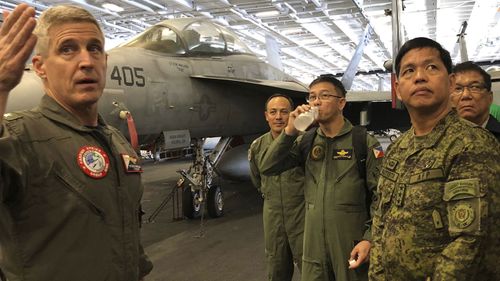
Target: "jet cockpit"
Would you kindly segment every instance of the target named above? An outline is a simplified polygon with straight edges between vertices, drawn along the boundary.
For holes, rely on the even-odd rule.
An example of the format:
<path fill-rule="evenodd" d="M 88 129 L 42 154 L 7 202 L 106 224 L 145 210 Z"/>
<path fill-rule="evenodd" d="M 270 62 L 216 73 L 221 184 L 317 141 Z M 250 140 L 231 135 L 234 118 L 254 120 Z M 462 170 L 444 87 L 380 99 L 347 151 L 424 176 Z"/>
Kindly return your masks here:
<path fill-rule="evenodd" d="M 207 56 L 217 55 L 218 56 L 236 54 L 246 54 L 254 56 L 256 55 L 231 31 L 219 24 L 201 19 L 177 19 L 163 22 L 150 28 L 140 35 L 121 45 L 121 47 L 137 47 L 160 53 L 172 55 Z"/>

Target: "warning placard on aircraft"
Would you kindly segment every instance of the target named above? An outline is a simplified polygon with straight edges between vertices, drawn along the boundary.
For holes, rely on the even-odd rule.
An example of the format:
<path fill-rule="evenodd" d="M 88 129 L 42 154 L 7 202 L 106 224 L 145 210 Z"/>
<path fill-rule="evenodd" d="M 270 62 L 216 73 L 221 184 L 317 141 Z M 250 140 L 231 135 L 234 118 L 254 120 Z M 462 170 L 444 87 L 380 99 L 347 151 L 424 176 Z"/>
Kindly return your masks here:
<path fill-rule="evenodd" d="M 163 131 L 165 143 L 165 149 L 175 149 L 189 147 L 190 145 L 190 139 L 191 141 L 189 130 L 175 130 L 171 131 Z"/>

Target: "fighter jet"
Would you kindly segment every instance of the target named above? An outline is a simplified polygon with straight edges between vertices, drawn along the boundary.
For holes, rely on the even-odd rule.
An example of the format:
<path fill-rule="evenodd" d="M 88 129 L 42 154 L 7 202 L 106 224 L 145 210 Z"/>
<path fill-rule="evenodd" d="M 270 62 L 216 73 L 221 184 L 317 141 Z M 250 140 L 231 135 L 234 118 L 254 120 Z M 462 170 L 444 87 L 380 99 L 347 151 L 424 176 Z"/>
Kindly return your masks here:
<path fill-rule="evenodd" d="M 271 94 L 280 93 L 290 95 L 297 104 L 303 104 L 308 88 L 292 77 L 258 58 L 232 31 L 209 19 L 184 18 L 160 22 L 128 41 L 109 51 L 106 87 L 99 103 L 99 111 L 108 123 L 120 129 L 136 149 L 156 147 L 176 148 L 194 145 L 194 164 L 186 171 L 180 171 L 182 177 L 178 184 L 183 185 L 183 212 L 186 217 L 193 218 L 199 216 L 205 204 L 211 217 L 220 217 L 223 213 L 223 192 L 214 179 L 217 174 L 231 178 L 249 175 L 247 152 L 248 144 L 252 138 L 268 130 L 263 114 L 265 101 Z M 395 115 L 390 106 L 391 96 L 389 92 L 358 93 L 349 91 L 347 95 L 348 105 L 344 112 L 347 118 L 355 124 L 367 125 L 369 129 L 400 128 L 395 122 L 408 119 L 404 114 Z M 32 108 L 37 105 L 43 94 L 41 81 L 28 66 L 21 82 L 9 97 L 7 112 Z M 206 156 L 203 150 L 203 140 L 208 137 L 221 137 L 213 152 Z"/>
<path fill-rule="evenodd" d="M 181 171 L 185 185 L 183 197 L 184 215 L 191 218 L 198 216 L 205 201 L 210 215 L 216 217 L 223 215 L 223 201 L 222 190 L 213 183 L 214 167 L 235 136 L 245 136 L 263 133 L 268 129 L 263 117 L 264 103 L 271 94 L 280 92 L 302 100 L 307 92 L 307 87 L 288 75 L 261 60 L 231 31 L 215 22 L 204 19 L 185 18 L 165 21 L 153 26 L 136 37 L 109 51 L 106 88 L 99 102 L 99 111 L 108 123 L 120 129 L 135 147 L 168 144 L 190 146 L 190 139 L 195 139 L 194 145 L 195 159 L 193 166 L 187 171 Z M 10 95 L 7 112 L 31 108 L 37 105 L 43 93 L 41 81 L 32 70 L 27 69 L 21 82 Z M 204 137 L 223 136 L 210 157 L 205 157 L 202 147 Z"/>

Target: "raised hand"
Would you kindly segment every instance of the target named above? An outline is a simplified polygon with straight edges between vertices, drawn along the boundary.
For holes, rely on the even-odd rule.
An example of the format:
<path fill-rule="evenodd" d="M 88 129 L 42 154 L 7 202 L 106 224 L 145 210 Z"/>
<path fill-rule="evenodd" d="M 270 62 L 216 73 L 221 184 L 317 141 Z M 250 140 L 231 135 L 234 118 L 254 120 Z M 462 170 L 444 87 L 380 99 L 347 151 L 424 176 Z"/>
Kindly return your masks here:
<path fill-rule="evenodd" d="M 10 13 L 3 11 L 4 22 L 0 28 L 0 96 L 4 96 L 4 100 L 8 94 L 19 82 L 22 76 L 26 61 L 29 57 L 36 43 L 37 38 L 32 33 L 36 25 L 35 17 L 35 10 L 31 7 L 25 4 L 20 4 Z"/>

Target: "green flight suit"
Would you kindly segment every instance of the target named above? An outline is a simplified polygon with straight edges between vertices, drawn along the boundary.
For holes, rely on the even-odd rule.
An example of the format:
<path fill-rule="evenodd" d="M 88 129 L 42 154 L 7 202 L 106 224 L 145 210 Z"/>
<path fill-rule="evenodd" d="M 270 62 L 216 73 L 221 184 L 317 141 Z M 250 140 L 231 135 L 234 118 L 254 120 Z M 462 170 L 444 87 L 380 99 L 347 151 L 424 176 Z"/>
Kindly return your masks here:
<path fill-rule="evenodd" d="M 137 281 L 152 269 L 152 265 L 147 259 L 140 244 L 139 227 L 140 202 L 143 190 L 140 173 L 135 172 L 139 166 L 125 163 L 124 158 L 138 157 L 127 141 L 115 128 L 108 127 L 100 117 L 98 128 L 83 127 L 78 120 L 48 96 L 44 96 L 36 109 L 6 115 L 0 134 L 0 248 L 0 266 L 10 281 Z"/>
<path fill-rule="evenodd" d="M 292 280 L 294 269 L 294 261 L 301 268 L 303 245 L 305 203 L 303 186 L 304 174 L 302 167 L 293 168 L 275 176 L 265 176 L 261 174 L 258 168 L 265 152 L 273 140 L 271 132 L 269 132 L 260 137 L 253 142 L 249 150 L 249 157 L 252 182 L 257 188 L 264 198 L 263 211 L 263 219 L 266 259 L 267 257 L 268 280 L 275 281 L 287 281 Z"/>
<path fill-rule="evenodd" d="M 302 155 L 299 144 L 300 140 L 282 133 L 270 146 L 261 166 L 261 170 L 265 174 L 271 175 L 295 166 L 305 165 L 305 188 L 306 210 L 302 275 L 302 281 L 336 280 L 341 281 L 367 280 L 368 266 L 365 262 L 360 268 L 353 270 L 348 270 L 348 261 L 351 252 L 356 243 L 361 240 L 370 240 L 370 206 L 367 206 L 367 199 L 373 199 L 382 155 L 379 142 L 372 135 L 367 135 L 366 187 L 359 173 L 352 143 L 352 124 L 345 118 L 345 123 L 338 135 L 332 138 L 326 137 L 319 128 L 311 149 L 308 155 Z"/>
<path fill-rule="evenodd" d="M 500 281 L 500 147 L 498 141 L 484 129 L 458 116 L 455 110 L 446 115 L 428 135 L 416 137 L 412 128 L 405 133 L 389 148 L 381 170 L 378 188 L 380 203 L 374 212 L 373 223 L 371 262 L 369 276 L 372 281 L 452 281 L 459 280 Z"/>

